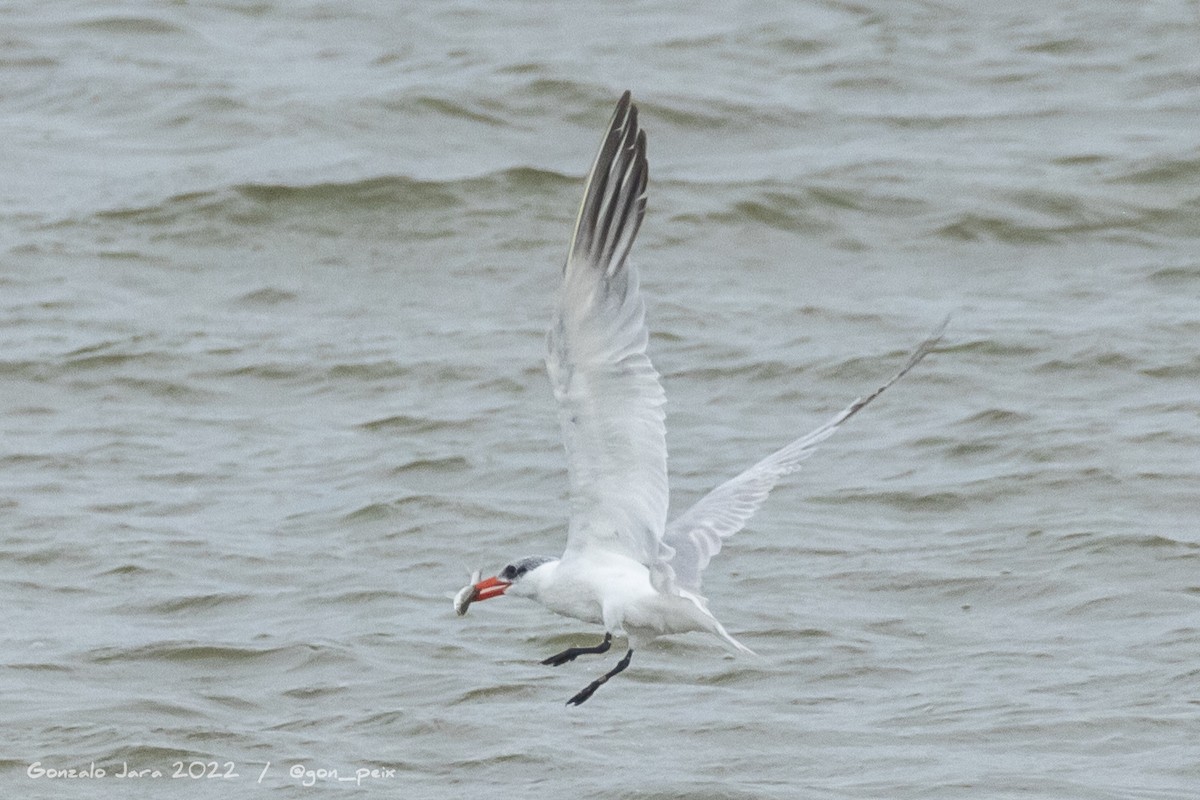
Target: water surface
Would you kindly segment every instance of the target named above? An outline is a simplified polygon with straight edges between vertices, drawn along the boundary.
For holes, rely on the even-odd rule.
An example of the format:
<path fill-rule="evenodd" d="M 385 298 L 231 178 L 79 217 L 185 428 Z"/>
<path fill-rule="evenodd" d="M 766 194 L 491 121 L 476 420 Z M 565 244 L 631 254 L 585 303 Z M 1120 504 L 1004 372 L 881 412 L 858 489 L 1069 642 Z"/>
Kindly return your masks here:
<path fill-rule="evenodd" d="M 1200 259 L 1200 67 L 1195 3 L 888 3 L 773 3 L 706 11 L 693 5 L 265 2 L 0 4 L 0 175 L 0 601 L 6 609 L 0 679 L 3 779 L 21 797 L 310 796 L 306 770 L 381 770 L 358 790 L 417 798 L 512 790 L 536 797 L 743 798 L 1192 798 L 1200 781 L 1200 577 Z M 537 661 L 598 634 L 515 600 L 480 604 L 459 620 L 447 600 L 470 570 L 563 546 L 566 474 L 541 353 L 556 280 L 584 174 L 614 101 L 625 87 L 638 99 L 651 150 L 650 208 L 636 249 L 653 331 L 650 349 L 666 388 L 676 509 L 876 386 L 947 311 L 956 315 L 941 350 L 821 449 L 711 565 L 705 584 L 714 611 L 761 659 L 735 659 L 699 637 L 659 642 L 579 710 L 562 703 L 615 660 L 606 656 L 551 670 Z M 176 766 L 234 763 L 238 778 L 172 778 Z M 31 766 L 106 769 L 105 778 L 29 778 Z M 160 769 L 162 777 L 116 783 L 123 769 Z"/>

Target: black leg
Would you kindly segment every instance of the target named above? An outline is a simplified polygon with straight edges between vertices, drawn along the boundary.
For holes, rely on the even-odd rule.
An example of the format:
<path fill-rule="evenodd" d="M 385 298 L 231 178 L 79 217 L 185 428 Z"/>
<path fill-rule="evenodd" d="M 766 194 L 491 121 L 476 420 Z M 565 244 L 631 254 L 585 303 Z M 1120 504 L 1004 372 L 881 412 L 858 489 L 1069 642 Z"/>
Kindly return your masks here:
<path fill-rule="evenodd" d="M 592 696 L 595 691 L 612 677 L 625 669 L 629 665 L 633 652 L 631 648 L 616 666 L 616 667 L 593 682 L 566 702 L 569 705 L 580 705 Z"/>
<path fill-rule="evenodd" d="M 574 660 L 580 655 L 589 654 L 602 654 L 610 649 L 612 634 L 607 632 L 602 643 L 593 647 L 573 647 L 546 659 L 541 662 L 544 665 L 548 665 L 559 666 Z"/>

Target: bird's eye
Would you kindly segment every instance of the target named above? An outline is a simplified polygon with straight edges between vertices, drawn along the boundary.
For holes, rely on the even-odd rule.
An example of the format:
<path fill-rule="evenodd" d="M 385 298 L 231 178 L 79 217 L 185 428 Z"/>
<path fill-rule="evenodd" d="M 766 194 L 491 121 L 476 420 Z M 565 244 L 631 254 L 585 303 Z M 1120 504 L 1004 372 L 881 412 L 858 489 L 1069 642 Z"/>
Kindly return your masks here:
<path fill-rule="evenodd" d="M 501 573 L 501 577 L 507 580 L 512 580 L 516 575 L 517 569 L 512 565 L 507 565 Z"/>

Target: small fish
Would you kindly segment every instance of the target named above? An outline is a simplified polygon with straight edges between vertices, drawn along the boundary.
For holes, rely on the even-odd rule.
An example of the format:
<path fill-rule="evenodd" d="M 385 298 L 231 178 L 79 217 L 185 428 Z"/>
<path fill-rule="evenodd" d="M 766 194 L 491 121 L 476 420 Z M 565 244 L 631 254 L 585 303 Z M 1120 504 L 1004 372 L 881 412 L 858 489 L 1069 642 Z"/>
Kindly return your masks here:
<path fill-rule="evenodd" d="M 470 582 L 459 591 L 456 595 L 453 602 L 455 611 L 458 616 L 462 616 L 466 614 L 470 604 L 478 597 L 478 590 L 474 587 L 481 579 L 482 570 L 476 569 L 471 575 Z"/>

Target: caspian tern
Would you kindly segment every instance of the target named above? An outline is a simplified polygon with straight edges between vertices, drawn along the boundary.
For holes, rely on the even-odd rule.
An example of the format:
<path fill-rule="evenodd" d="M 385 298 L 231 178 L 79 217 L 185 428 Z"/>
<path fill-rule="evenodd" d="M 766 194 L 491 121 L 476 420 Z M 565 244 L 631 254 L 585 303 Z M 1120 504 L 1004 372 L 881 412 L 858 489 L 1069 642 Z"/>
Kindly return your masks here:
<path fill-rule="evenodd" d="M 816 446 L 917 364 L 939 341 L 945 322 L 915 350 L 901 370 L 869 396 L 857 399 L 832 419 L 719 486 L 668 524 L 668 489 L 663 388 L 647 354 L 648 333 L 637 273 L 627 258 L 645 213 L 647 177 L 646 137 L 638 125 L 638 113 L 628 91 L 621 97 L 586 182 L 548 337 L 546 363 L 556 399 L 569 466 L 570 510 L 566 550 L 561 557 L 531 556 L 509 563 L 498 575 L 480 581 L 478 572 L 454 600 L 457 613 L 464 614 L 471 603 L 507 594 L 530 598 L 559 614 L 604 627 L 604 640 L 593 647 L 572 647 L 541 662 L 556 667 L 585 654 L 606 653 L 614 636 L 626 636 L 629 649 L 616 666 L 566 701 L 571 705 L 583 704 L 603 684 L 629 665 L 633 652 L 659 636 L 696 631 L 712 634 L 738 652 L 753 652 L 732 637 L 709 610 L 701 591 L 701 575 L 726 538 L 740 531 L 780 478 L 795 471 Z"/>

